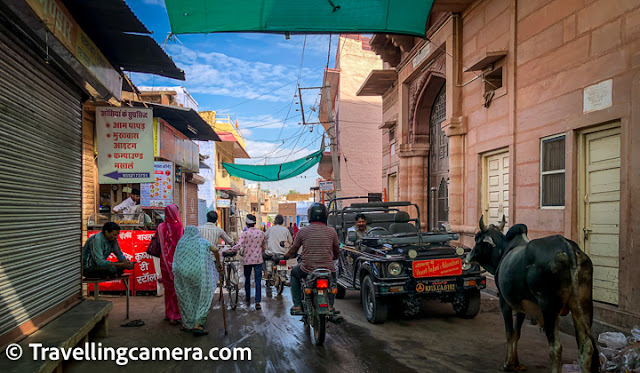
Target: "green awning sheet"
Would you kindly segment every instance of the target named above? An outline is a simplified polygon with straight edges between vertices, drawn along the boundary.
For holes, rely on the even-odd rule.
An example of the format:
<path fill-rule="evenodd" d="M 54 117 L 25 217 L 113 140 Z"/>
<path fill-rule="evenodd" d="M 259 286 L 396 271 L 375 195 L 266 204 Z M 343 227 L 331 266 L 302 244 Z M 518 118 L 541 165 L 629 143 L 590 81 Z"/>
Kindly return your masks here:
<path fill-rule="evenodd" d="M 172 31 L 173 34 L 228 32 L 319 33 L 389 33 L 414 35 L 424 37 L 428 17 L 434 0 L 234 0 L 165 0 Z"/>
<path fill-rule="evenodd" d="M 223 166 L 230 175 L 248 180 L 259 181 L 276 181 L 294 177 L 306 171 L 319 162 L 321 158 L 323 150 L 320 150 L 297 160 L 281 164 L 267 165 L 247 165 L 228 163 L 222 163 Z"/>

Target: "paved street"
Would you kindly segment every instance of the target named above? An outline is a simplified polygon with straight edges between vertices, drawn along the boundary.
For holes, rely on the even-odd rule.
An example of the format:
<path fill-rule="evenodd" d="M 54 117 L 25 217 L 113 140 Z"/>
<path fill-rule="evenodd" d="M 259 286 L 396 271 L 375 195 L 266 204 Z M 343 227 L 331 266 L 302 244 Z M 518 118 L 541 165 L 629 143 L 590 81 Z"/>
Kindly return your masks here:
<path fill-rule="evenodd" d="M 204 349 L 215 347 L 251 347 L 253 361 L 235 362 L 176 361 L 164 362 L 132 362 L 123 368 L 112 362 L 88 362 L 72 363 L 64 368 L 69 372 L 85 372 L 90 371 L 111 372 L 136 371 L 142 369 L 156 373 L 185 371 L 246 372 L 334 372 L 499 372 L 506 352 L 502 321 L 495 298 L 483 293 L 483 310 L 473 321 L 456 318 L 450 305 L 434 301 L 429 303 L 425 315 L 412 319 L 396 316 L 381 325 L 371 325 L 366 320 L 359 305 L 359 292 L 348 291 L 345 300 L 338 300 L 336 304 L 346 321 L 340 325 L 329 324 L 324 347 L 316 347 L 309 332 L 298 319 L 287 314 L 292 302 L 287 288 L 283 296 L 267 294 L 262 301 L 263 309 L 258 311 L 241 303 L 235 311 L 227 310 L 229 335 L 224 337 L 222 323 L 222 312 L 217 299 L 208 321 L 209 336 L 197 337 L 183 332 L 165 322 L 163 297 L 141 296 L 131 298 L 131 319 L 142 318 L 147 325 L 137 328 L 126 328 L 118 326 L 124 317 L 124 297 L 112 297 L 114 308 L 110 316 L 110 337 L 95 340 L 112 347 L 130 346 L 197 347 Z M 537 326 L 533 326 L 527 321 L 523 329 L 523 335 L 519 349 L 521 362 L 527 365 L 529 372 L 548 372 L 550 368 L 546 339 Z M 561 334 L 565 363 L 571 363 L 577 359 L 576 344 L 572 336 Z"/>

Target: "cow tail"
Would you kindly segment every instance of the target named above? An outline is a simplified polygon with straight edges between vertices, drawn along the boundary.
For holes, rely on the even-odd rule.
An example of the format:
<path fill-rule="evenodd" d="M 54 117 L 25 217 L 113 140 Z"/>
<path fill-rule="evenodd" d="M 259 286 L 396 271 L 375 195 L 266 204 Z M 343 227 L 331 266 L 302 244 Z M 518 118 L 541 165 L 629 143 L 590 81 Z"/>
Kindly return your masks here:
<path fill-rule="evenodd" d="M 593 320 L 593 302 L 592 298 L 593 274 L 593 265 L 590 259 L 579 247 L 574 241 L 565 239 L 563 250 L 569 260 L 572 288 L 569 305 L 574 322 L 576 336 L 580 352 L 580 358 L 587 358 L 586 354 L 590 354 L 591 366 L 590 372 L 599 372 L 599 356 L 596 343 L 591 333 L 591 328 Z M 581 347 L 581 341 L 585 345 Z M 590 342 L 591 347 L 587 346 Z"/>

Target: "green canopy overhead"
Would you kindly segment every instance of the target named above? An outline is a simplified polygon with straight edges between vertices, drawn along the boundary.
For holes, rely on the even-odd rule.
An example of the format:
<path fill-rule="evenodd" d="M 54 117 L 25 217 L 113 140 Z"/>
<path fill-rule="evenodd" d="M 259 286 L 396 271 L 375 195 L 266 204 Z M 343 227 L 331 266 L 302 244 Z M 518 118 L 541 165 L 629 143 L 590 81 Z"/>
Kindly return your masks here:
<path fill-rule="evenodd" d="M 282 164 L 266 165 L 248 165 L 228 163 L 221 163 L 227 172 L 232 176 L 255 181 L 277 181 L 294 177 L 306 171 L 319 162 L 322 156 L 322 149 L 300 159 Z"/>
<path fill-rule="evenodd" d="M 222 32 L 325 33 L 382 33 L 405 34 L 424 37 L 428 17 L 434 0 L 238 0 L 234 1 L 224 0 L 165 0 L 171 26 L 172 33 L 177 34 Z"/>

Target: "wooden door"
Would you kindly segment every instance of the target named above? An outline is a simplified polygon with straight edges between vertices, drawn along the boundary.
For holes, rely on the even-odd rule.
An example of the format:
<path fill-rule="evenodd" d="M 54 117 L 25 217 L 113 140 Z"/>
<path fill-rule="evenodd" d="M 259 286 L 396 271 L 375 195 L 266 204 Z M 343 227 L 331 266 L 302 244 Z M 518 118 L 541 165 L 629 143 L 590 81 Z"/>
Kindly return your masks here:
<path fill-rule="evenodd" d="M 441 228 L 443 224 L 448 223 L 448 214 L 449 210 L 448 199 L 449 167 L 448 138 L 442 129 L 442 123 L 446 117 L 446 91 L 444 86 L 436 97 L 433 104 L 430 119 L 430 144 L 428 188 L 429 208 L 428 222 L 431 230 L 436 230 Z"/>
<path fill-rule="evenodd" d="M 590 256 L 594 266 L 593 291 L 593 299 L 599 301 L 618 305 L 619 241 L 620 211 L 620 144 L 621 140 L 620 127 L 589 133 L 584 133 L 581 137 L 582 150 L 581 155 L 580 179 L 582 183 L 579 195 L 582 197 L 580 218 L 581 222 L 580 232 L 583 250 Z"/>
<path fill-rule="evenodd" d="M 508 151 L 503 151 L 484 156 L 483 209 L 483 215 L 487 224 L 497 224 L 505 215 L 506 223 L 503 233 L 508 230 L 509 225 L 509 155 Z"/>

